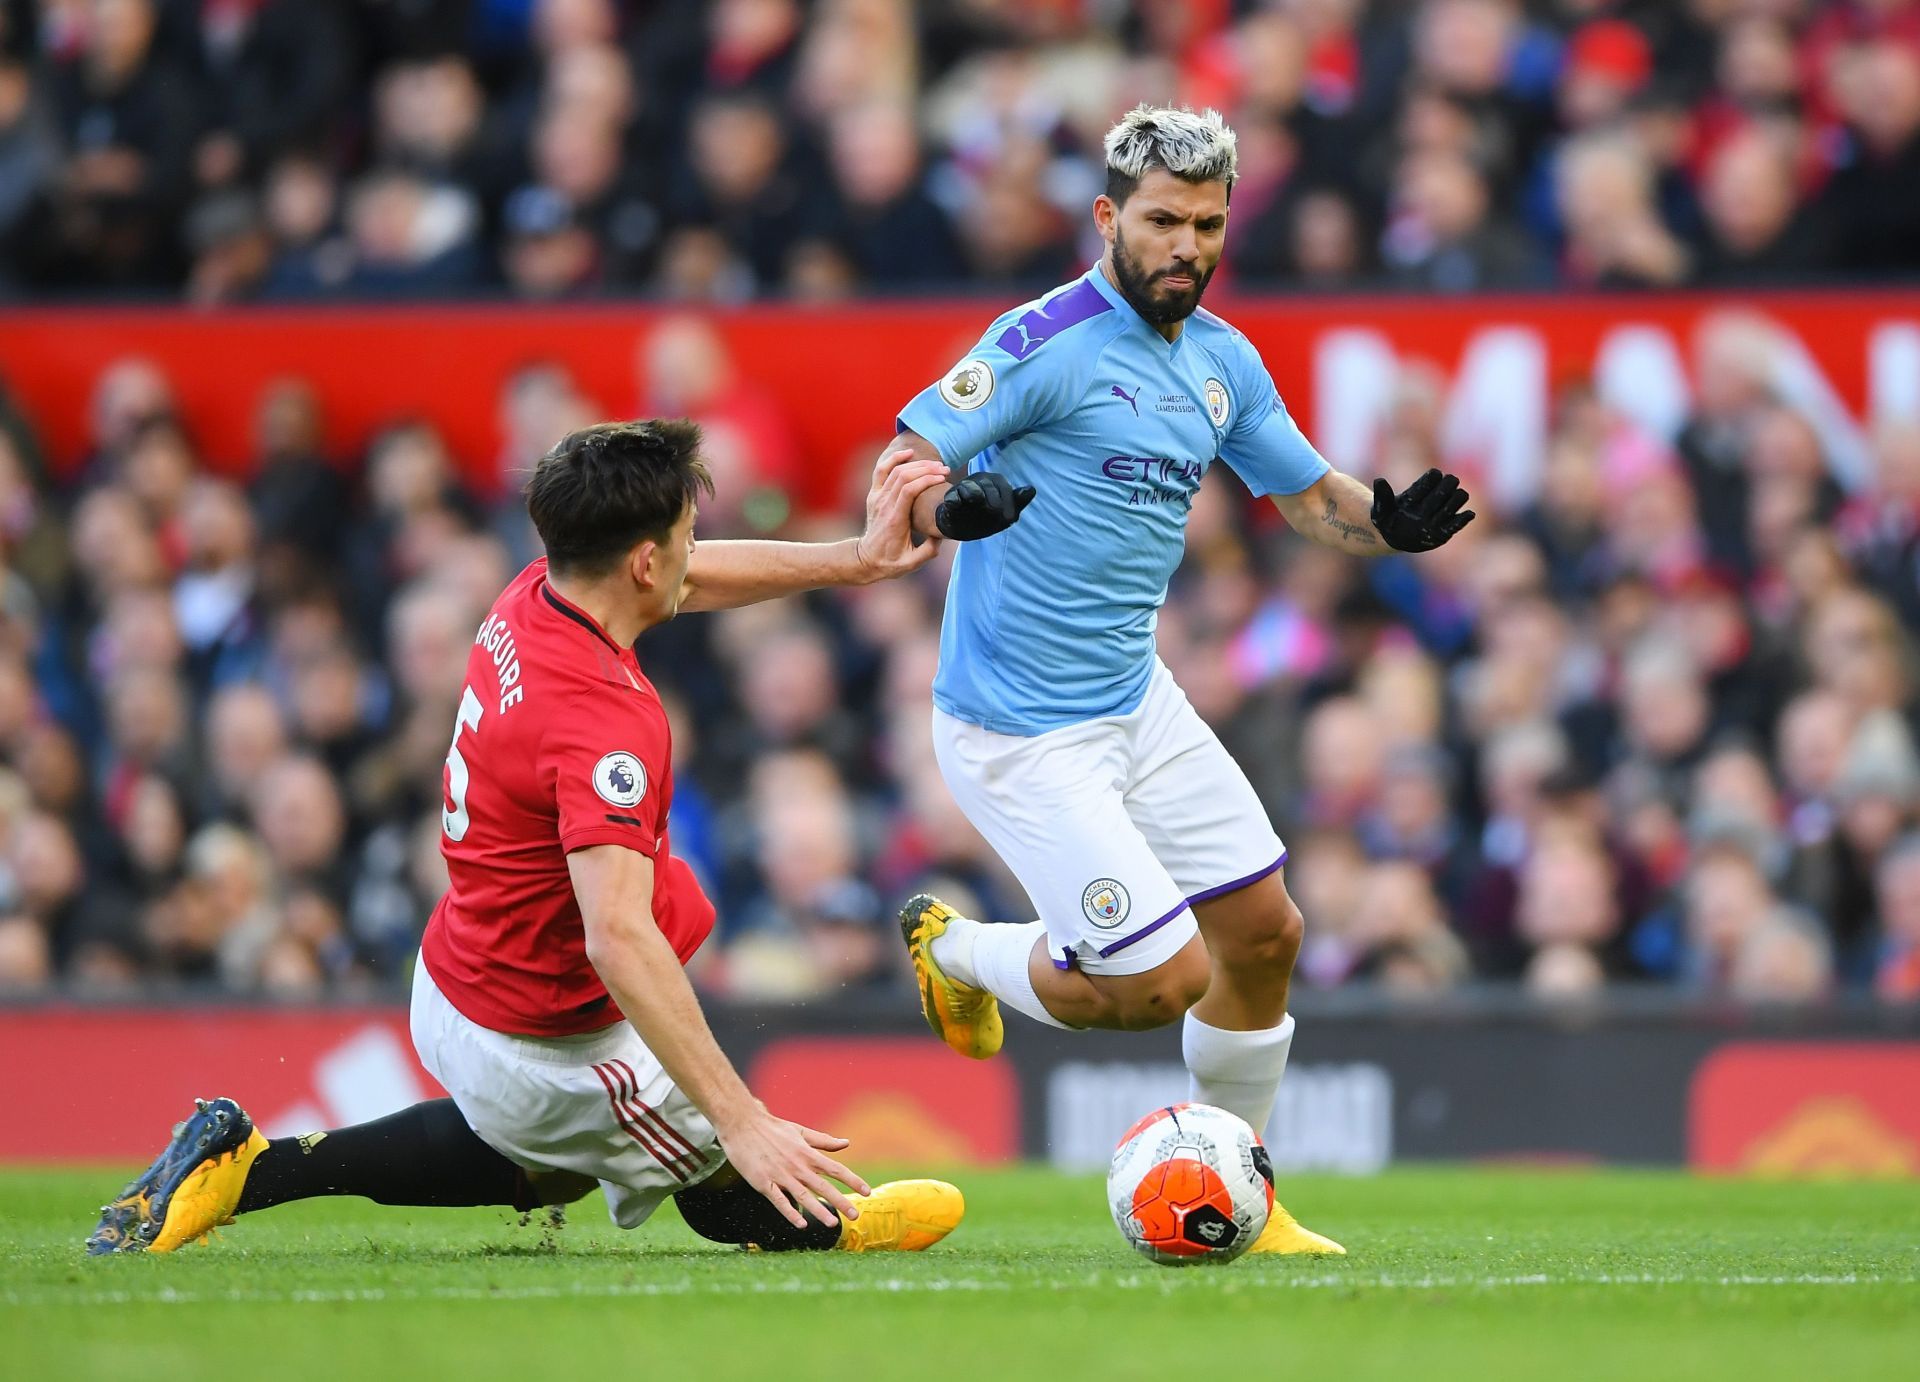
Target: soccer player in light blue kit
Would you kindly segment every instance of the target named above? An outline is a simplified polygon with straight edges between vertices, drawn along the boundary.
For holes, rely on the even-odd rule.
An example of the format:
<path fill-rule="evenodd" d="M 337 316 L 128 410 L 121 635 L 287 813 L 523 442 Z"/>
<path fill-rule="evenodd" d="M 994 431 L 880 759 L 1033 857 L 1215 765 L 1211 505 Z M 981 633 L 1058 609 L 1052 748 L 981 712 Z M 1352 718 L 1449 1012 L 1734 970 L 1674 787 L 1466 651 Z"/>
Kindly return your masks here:
<path fill-rule="evenodd" d="M 1107 185 L 1092 211 L 1106 251 L 1082 277 L 995 320 L 972 352 L 900 412 L 900 443 L 967 476 L 916 504 L 916 528 L 961 540 L 949 589 L 934 696 L 936 756 L 959 805 L 1014 872 L 1041 913 L 1032 924 L 982 925 L 923 895 L 900 914 L 930 1024 L 955 1050 L 978 1059 L 996 1054 L 1002 1042 L 1001 1002 L 1052 1027 L 1147 1029 L 1184 1017 L 1183 1048 L 1194 1100 L 1226 1108 L 1265 1131 L 1295 1032 L 1286 1004 L 1303 921 L 1284 884 L 1285 851 L 1249 782 L 1155 656 L 1154 625 L 1182 551 L 1191 500 L 1210 464 L 1222 460 L 1303 535 L 1354 554 L 1430 550 L 1473 518 L 1456 478 L 1431 470 L 1401 493 L 1332 471 L 1289 417 L 1256 350 L 1199 301 L 1221 256 L 1236 165 L 1235 136 L 1216 112 L 1139 107 L 1106 136 Z M 1252 1251 L 1343 1253 L 1278 1206 Z"/>

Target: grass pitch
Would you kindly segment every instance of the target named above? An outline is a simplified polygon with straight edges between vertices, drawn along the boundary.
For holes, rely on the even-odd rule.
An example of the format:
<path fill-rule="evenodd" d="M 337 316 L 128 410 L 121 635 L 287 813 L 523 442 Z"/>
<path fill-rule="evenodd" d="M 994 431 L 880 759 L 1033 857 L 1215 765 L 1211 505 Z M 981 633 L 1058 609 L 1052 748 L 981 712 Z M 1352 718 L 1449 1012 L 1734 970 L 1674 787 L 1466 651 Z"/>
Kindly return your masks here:
<path fill-rule="evenodd" d="M 1223 1269 L 1162 1269 L 1132 1255 L 1107 1221 L 1098 1181 L 1033 1169 L 956 1175 L 969 1196 L 970 1218 L 946 1244 L 922 1256 L 747 1255 L 702 1243 L 667 1209 L 638 1234 L 612 1229 L 597 1196 L 575 1206 L 560 1233 L 518 1225 L 502 1210 L 391 1210 L 353 1199 L 290 1205 L 235 1224 L 215 1245 L 170 1256 L 83 1259 L 78 1246 L 97 1205 L 122 1184 L 121 1172 L 0 1172 L 0 1377 L 544 1379 L 615 1375 L 649 1379 L 911 1379 L 922 1382 L 1196 1377 L 1465 1378 L 1886 1378 L 1920 1376 L 1920 1187 L 1907 1184 L 1791 1185 L 1699 1180 L 1663 1173 L 1418 1170 L 1364 1180 L 1288 1178 L 1282 1197 L 1306 1222 L 1347 1242 L 1351 1256 L 1332 1260 L 1247 1259 Z"/>

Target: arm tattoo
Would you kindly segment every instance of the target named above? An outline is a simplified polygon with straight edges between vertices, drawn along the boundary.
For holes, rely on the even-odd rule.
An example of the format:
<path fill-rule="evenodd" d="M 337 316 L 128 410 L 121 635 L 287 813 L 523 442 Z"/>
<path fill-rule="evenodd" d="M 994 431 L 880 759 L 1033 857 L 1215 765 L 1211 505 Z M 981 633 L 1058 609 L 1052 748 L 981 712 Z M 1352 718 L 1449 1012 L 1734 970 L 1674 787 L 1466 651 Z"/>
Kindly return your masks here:
<path fill-rule="evenodd" d="M 1330 496 L 1326 500 L 1323 521 L 1344 539 L 1358 542 L 1369 546 L 1376 545 L 1376 536 L 1367 525 L 1353 523 L 1340 518 L 1336 497 Z"/>

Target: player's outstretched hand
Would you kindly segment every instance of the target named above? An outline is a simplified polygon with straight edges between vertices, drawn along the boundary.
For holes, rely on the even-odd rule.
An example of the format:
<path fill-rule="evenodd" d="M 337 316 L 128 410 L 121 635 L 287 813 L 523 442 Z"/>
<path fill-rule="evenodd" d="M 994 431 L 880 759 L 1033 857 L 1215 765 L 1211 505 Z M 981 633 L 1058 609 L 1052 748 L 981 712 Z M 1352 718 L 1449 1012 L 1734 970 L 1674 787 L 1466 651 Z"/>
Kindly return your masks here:
<path fill-rule="evenodd" d="M 945 487 L 948 476 L 947 467 L 937 459 L 915 460 L 912 450 L 904 448 L 888 452 L 876 465 L 866 503 L 866 526 L 858 541 L 858 556 L 864 570 L 876 581 L 906 574 L 930 561 L 940 548 L 937 540 L 916 540 L 911 520 L 915 501 L 927 491 Z"/>
<path fill-rule="evenodd" d="M 858 1217 L 858 1210 L 838 1186 L 843 1185 L 862 1195 L 871 1194 L 871 1188 L 862 1178 L 828 1154 L 848 1147 L 847 1140 L 777 1117 L 762 1106 L 740 1126 L 716 1132 L 730 1165 L 797 1228 L 806 1228 L 808 1214 L 824 1225 Z"/>
<path fill-rule="evenodd" d="M 1389 546 L 1404 552 L 1424 552 L 1442 546 L 1475 518 L 1474 511 L 1462 511 L 1470 496 L 1455 476 L 1433 468 L 1426 471 L 1397 496 L 1386 479 L 1374 480 L 1371 521 Z"/>
<path fill-rule="evenodd" d="M 993 536 L 1011 526 L 1036 496 L 1034 486 L 1013 487 L 1005 477 L 996 472 L 982 471 L 968 476 L 953 486 L 936 510 L 936 524 L 942 534 L 957 541 L 970 541 Z"/>

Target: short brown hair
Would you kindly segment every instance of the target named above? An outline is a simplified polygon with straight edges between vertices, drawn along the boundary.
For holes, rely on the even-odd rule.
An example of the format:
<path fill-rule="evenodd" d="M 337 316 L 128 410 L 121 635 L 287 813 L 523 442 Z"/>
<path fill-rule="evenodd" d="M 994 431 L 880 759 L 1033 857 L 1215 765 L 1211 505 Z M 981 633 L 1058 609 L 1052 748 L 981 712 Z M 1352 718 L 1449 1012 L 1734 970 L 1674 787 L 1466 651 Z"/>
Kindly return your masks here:
<path fill-rule="evenodd" d="M 551 569 L 587 575 L 603 574 L 636 545 L 647 540 L 662 541 L 701 493 L 712 494 L 712 478 L 699 453 L 701 434 L 698 425 L 687 419 L 647 419 L 597 424 L 568 434 L 538 461 L 526 488 L 528 512 L 545 546 Z"/>

